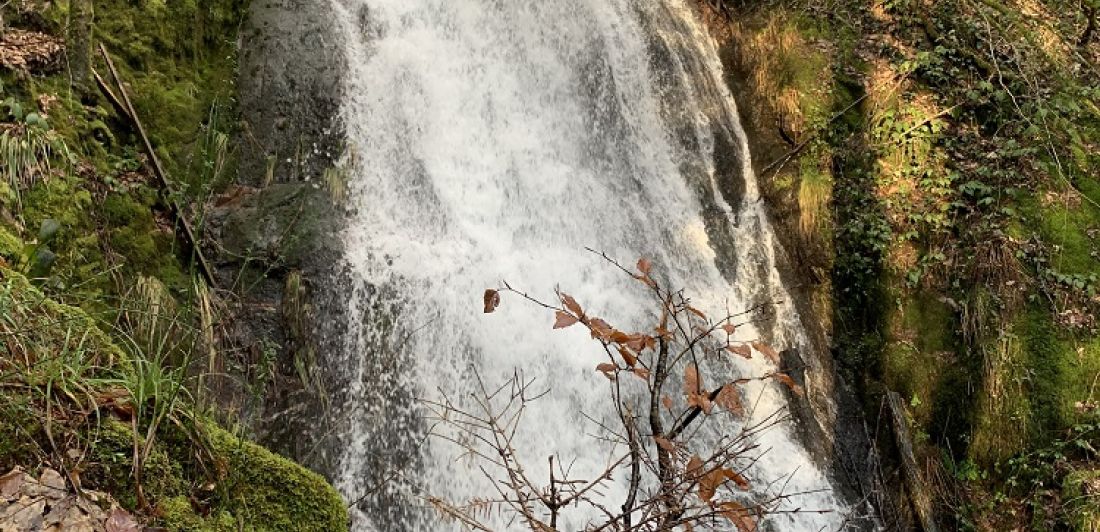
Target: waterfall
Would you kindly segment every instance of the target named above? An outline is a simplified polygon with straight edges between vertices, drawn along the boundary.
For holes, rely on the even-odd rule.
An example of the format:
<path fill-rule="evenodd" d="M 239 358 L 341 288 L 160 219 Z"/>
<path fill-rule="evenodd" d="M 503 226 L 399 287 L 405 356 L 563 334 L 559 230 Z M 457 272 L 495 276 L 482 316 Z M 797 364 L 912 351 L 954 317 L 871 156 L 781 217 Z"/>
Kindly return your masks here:
<path fill-rule="evenodd" d="M 766 338 L 778 348 L 797 348 L 806 342 L 775 267 L 775 244 L 752 174 L 747 144 L 713 44 L 687 0 L 550 0 L 332 0 L 347 47 L 348 65 L 342 119 L 346 127 L 349 223 L 344 232 L 350 313 L 344 352 L 325 355 L 344 377 L 333 392 L 336 485 L 354 504 L 355 530 L 442 530 L 450 528 L 417 497 L 428 494 L 459 502 L 488 493 L 485 478 L 452 445 L 423 437 L 429 429 L 416 398 L 469 395 L 478 374 L 486 383 L 502 383 L 519 371 L 550 391 L 529 409 L 516 439 L 531 470 L 542 470 L 550 454 L 568 462 L 579 479 L 604 470 L 609 449 L 592 439 L 599 429 L 590 419 L 611 419 L 605 378 L 594 370 L 603 353 L 581 328 L 552 331 L 553 316 L 545 310 L 508 296 L 496 314 L 481 313 L 483 290 L 506 282 L 550 302 L 556 285 L 577 298 L 587 309 L 629 330 L 653 323 L 651 304 L 639 284 L 584 249 L 598 249 L 629 264 L 646 256 L 667 285 L 684 288 L 696 307 L 715 313 L 779 300 L 766 323 L 737 331 L 739 339 Z M 816 464 L 789 421 L 760 434 L 748 474 L 763 492 L 773 480 L 795 496 L 783 506 L 832 512 L 776 514 L 767 519 L 779 530 L 840 530 L 846 507 L 832 486 L 824 464 Z M 744 390 L 751 423 L 787 408 L 787 394 L 774 383 L 754 382 Z M 759 355 L 752 360 L 714 360 L 707 370 L 728 376 L 759 376 L 776 368 Z M 737 431 L 742 423 L 729 419 L 706 423 L 710 435 Z M 561 530 L 581 529 L 587 516 L 574 516 Z M 608 500 L 621 500 L 621 481 L 605 490 Z"/>

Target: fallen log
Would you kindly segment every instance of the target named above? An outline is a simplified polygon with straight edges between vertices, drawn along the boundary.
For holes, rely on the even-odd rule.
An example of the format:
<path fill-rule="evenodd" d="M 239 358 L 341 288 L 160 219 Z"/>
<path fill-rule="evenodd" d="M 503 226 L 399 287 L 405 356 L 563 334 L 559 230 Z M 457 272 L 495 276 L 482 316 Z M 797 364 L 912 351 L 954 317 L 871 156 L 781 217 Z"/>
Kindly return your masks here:
<path fill-rule="evenodd" d="M 913 450 L 904 403 L 900 395 L 896 392 L 890 391 L 887 395 L 887 402 L 891 415 L 896 444 L 899 452 L 906 485 L 914 511 L 917 515 L 921 528 L 925 532 L 939 532 L 934 519 L 932 500 L 928 488 L 918 467 Z"/>

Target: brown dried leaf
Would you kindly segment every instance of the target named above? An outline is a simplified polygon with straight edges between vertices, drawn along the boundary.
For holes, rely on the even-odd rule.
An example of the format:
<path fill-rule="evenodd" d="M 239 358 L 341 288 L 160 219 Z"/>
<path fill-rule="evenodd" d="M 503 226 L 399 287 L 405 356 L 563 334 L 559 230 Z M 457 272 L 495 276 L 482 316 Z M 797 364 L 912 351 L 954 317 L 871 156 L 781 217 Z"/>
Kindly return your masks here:
<path fill-rule="evenodd" d="M 733 335 L 736 330 L 736 326 L 730 323 L 726 323 L 720 328 L 723 330 L 729 335 Z"/>
<path fill-rule="evenodd" d="M 671 441 L 666 438 L 658 436 L 655 436 L 654 439 L 658 446 L 666 451 L 671 452 L 675 452 L 675 446 Z"/>
<path fill-rule="evenodd" d="M 779 365 L 781 361 L 779 353 L 770 346 L 760 341 L 752 341 L 752 347 L 763 354 L 773 362 L 774 364 Z"/>
<path fill-rule="evenodd" d="M 486 289 L 484 295 L 484 313 L 492 313 L 499 306 L 501 299 L 498 291 L 493 289 Z"/>
<path fill-rule="evenodd" d="M 628 366 L 632 368 L 636 366 L 637 362 L 637 357 L 627 348 L 623 346 L 619 346 L 618 351 Z"/>
<path fill-rule="evenodd" d="M 726 384 L 715 398 L 715 403 L 732 414 L 739 416 L 743 415 L 744 411 L 739 392 L 737 388 L 731 384 Z"/>
<path fill-rule="evenodd" d="M 795 395 L 800 397 L 804 395 L 804 391 L 788 374 L 776 372 L 776 373 L 771 374 L 771 377 L 787 386 Z"/>
<path fill-rule="evenodd" d="M 648 277 L 651 272 L 652 264 L 648 259 L 644 258 L 640 258 L 637 263 L 637 269 L 643 274 Z"/>
<path fill-rule="evenodd" d="M 729 351 L 746 359 L 751 359 L 752 349 L 747 345 L 743 344 L 739 344 L 735 345 L 731 344 L 724 347 Z"/>
<path fill-rule="evenodd" d="M 567 309 L 575 315 L 578 316 L 583 316 L 584 314 L 582 308 L 573 297 L 567 294 L 561 293 L 561 300 L 566 309 Z"/>
<path fill-rule="evenodd" d="M 703 391 L 702 382 L 697 368 L 695 364 L 690 364 L 686 366 L 684 374 L 684 386 L 685 394 L 695 394 Z"/>
<path fill-rule="evenodd" d="M 614 377 L 617 366 L 611 363 L 602 363 L 596 366 L 596 370 L 601 372 L 610 379 Z"/>
<path fill-rule="evenodd" d="M 709 415 L 713 407 L 713 403 L 706 394 L 689 394 L 687 397 L 687 402 L 689 406 L 700 408 L 704 413 Z"/>
<path fill-rule="evenodd" d="M 698 455 L 693 455 L 689 460 L 685 470 L 689 478 L 695 478 L 702 474 L 703 470 L 703 462 Z"/>
<path fill-rule="evenodd" d="M 706 315 L 701 311 L 689 305 L 685 307 L 686 309 L 697 316 L 701 319 L 705 321 L 707 320 Z"/>
<path fill-rule="evenodd" d="M 631 334 L 624 344 L 631 349 L 639 353 L 647 347 L 651 347 L 655 345 L 655 340 L 650 336 L 639 333 L 636 333 L 632 335 Z"/>
<path fill-rule="evenodd" d="M 563 311 L 556 311 L 555 315 L 556 319 L 553 328 L 556 329 L 566 328 L 575 324 L 579 321 L 575 316 Z"/>
<path fill-rule="evenodd" d="M 10 28 L 6 28 L 0 35 L 0 65 L 12 70 L 32 70 L 36 71 L 51 70 L 57 67 L 65 49 L 63 41 L 57 37 L 43 33 Z"/>
<path fill-rule="evenodd" d="M 606 342 L 609 341 L 615 329 L 609 325 L 607 322 L 599 318 L 593 318 L 588 323 L 592 337 Z"/>
<path fill-rule="evenodd" d="M 650 375 L 650 371 L 646 368 L 640 366 L 632 369 L 633 374 L 643 380 L 648 381 Z"/>
<path fill-rule="evenodd" d="M 610 341 L 618 343 L 623 344 L 631 339 L 631 335 L 619 330 L 613 330 L 610 336 Z"/>
<path fill-rule="evenodd" d="M 722 472 L 725 478 L 735 483 L 741 490 L 747 490 L 750 488 L 750 484 L 746 478 L 737 472 L 727 468 L 722 468 Z"/>
<path fill-rule="evenodd" d="M 718 487 L 725 481 L 725 477 L 721 471 L 716 469 L 708 472 L 699 479 L 699 490 L 698 494 L 701 499 L 705 501 L 710 501 L 716 493 Z"/>
<path fill-rule="evenodd" d="M 758 527 L 756 520 L 751 511 L 735 501 L 725 501 L 718 505 L 719 512 L 736 526 L 739 532 L 756 532 Z"/>
<path fill-rule="evenodd" d="M 673 406 L 673 402 L 671 398 L 667 395 L 663 395 L 661 400 L 666 409 L 671 410 Z"/>
<path fill-rule="evenodd" d="M 15 496 L 20 490 L 23 484 L 25 475 L 22 469 L 17 466 L 7 473 L 0 477 L 0 497 L 5 498 L 10 498 Z"/>
<path fill-rule="evenodd" d="M 135 520 L 133 516 L 121 508 L 116 506 L 112 511 L 105 523 L 105 528 L 106 532 L 142 532 L 142 526 Z"/>

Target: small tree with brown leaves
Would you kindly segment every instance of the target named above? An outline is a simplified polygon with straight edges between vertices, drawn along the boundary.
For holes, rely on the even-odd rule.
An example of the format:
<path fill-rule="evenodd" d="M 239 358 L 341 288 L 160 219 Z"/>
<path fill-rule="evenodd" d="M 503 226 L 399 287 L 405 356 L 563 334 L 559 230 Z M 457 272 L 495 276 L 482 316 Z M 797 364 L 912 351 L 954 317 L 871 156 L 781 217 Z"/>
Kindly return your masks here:
<path fill-rule="evenodd" d="M 496 311 L 503 295 L 515 295 L 554 314 L 553 329 L 584 326 L 602 349 L 603 360 L 593 367 L 605 377 L 618 426 L 601 425 L 604 439 L 618 449 L 604 472 L 589 480 L 574 479 L 559 457 L 548 458 L 548 474 L 535 476 L 519 464 L 523 449 L 516 448 L 515 434 L 526 408 L 541 396 L 530 381 L 518 376 L 497 387 L 489 387 L 479 378 L 471 407 L 460 406 L 449 397 L 426 402 L 436 426 L 432 435 L 460 446 L 466 455 L 474 458 L 496 493 L 469 501 L 449 501 L 434 497 L 426 499 L 441 515 L 474 530 L 490 531 L 489 516 L 496 513 L 538 532 L 557 530 L 568 512 L 578 512 L 588 531 L 637 531 L 732 527 L 742 532 L 755 531 L 764 516 L 778 512 L 826 510 L 783 510 L 780 503 L 798 494 L 754 495 L 746 471 L 756 435 L 784 419 L 779 411 L 710 442 L 692 441 L 698 429 L 708 418 L 720 416 L 744 417 L 741 386 L 752 380 L 776 380 L 800 395 L 802 390 L 788 375 L 778 372 L 709 385 L 699 366 L 704 359 L 728 356 L 751 358 L 756 352 L 779 364 L 779 354 L 761 341 L 734 341 L 734 332 L 766 304 L 711 320 L 680 291 L 668 290 L 654 278 L 651 262 L 641 259 L 633 272 L 600 252 L 600 256 L 644 285 L 656 307 L 657 323 L 638 332 L 627 332 L 590 313 L 574 298 L 558 289 L 556 303 L 546 303 L 507 285 L 484 292 L 484 313 Z M 645 394 L 628 400 L 624 395 L 624 379 L 639 379 L 645 383 Z M 625 499 L 608 503 L 603 490 L 613 481 L 626 484 Z"/>

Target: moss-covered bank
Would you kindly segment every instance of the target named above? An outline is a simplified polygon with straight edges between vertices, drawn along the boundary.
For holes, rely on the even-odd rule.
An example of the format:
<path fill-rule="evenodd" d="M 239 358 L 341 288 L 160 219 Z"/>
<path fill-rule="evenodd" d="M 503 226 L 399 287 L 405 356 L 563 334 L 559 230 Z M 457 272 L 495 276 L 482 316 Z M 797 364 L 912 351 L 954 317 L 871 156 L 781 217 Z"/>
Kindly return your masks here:
<path fill-rule="evenodd" d="M 722 51 L 749 135 L 761 184 L 803 285 L 801 290 L 826 331 L 843 376 L 854 385 L 871 420 L 882 412 L 883 393 L 896 390 L 905 398 L 923 473 L 940 506 L 938 514 L 947 528 L 995 530 L 1056 526 L 1082 528 L 1061 490 L 1067 474 L 1095 468 L 1096 381 L 1100 380 L 1100 339 L 1097 334 L 1097 278 L 1100 273 L 1100 79 L 1096 66 L 1100 44 L 1086 33 L 1090 10 L 1076 4 L 1006 0 L 789 2 L 780 0 L 731 6 L 723 14 L 704 6 Z"/>
<path fill-rule="evenodd" d="M 348 517 L 341 497 L 319 475 L 224 430 L 210 420 L 189 400 L 183 373 L 164 366 L 145 350 L 118 347 L 83 310 L 51 301 L 18 273 L 0 268 L 0 307 L 5 311 L 0 333 L 14 339 L 4 342 L 0 370 L 0 470 L 45 464 L 71 473 L 70 483 L 111 494 L 130 510 L 172 530 L 346 530 Z"/>
<path fill-rule="evenodd" d="M 229 322 L 226 301 L 239 296 L 239 285 L 228 283 L 215 292 L 196 268 L 195 251 L 181 235 L 182 220 L 189 221 L 203 241 L 207 204 L 237 178 L 237 139 L 256 141 L 238 119 L 238 34 L 249 6 L 242 0 L 164 2 L 153 0 L 75 0 L 71 2 L 17 2 L 2 4 L 0 35 L 31 35 L 31 42 L 61 43 L 61 48 L 13 48 L 7 40 L 0 67 L 0 278 L 5 338 L 0 343 L 0 467 L 48 465 L 60 471 L 73 471 L 84 487 L 105 490 L 147 521 L 182 530 L 338 530 L 346 528 L 346 513 L 335 491 L 320 477 L 247 441 L 250 425 L 226 433 L 251 403 L 262 402 L 274 370 L 270 349 L 235 349 L 222 338 Z M 171 184 L 158 181 L 134 123 L 112 99 L 122 94 L 98 48 L 101 44 L 110 56 Z M 113 97 L 96 85 L 94 71 L 111 86 Z M 10 59 L 26 52 L 36 59 L 22 64 Z M 279 261 L 278 257 L 248 257 L 252 262 Z M 286 265 L 256 266 L 262 272 Z"/>

